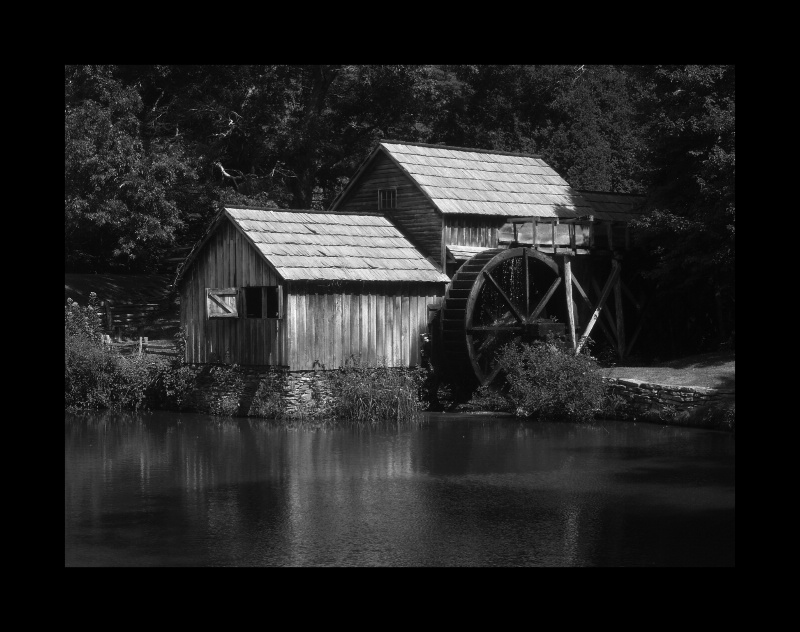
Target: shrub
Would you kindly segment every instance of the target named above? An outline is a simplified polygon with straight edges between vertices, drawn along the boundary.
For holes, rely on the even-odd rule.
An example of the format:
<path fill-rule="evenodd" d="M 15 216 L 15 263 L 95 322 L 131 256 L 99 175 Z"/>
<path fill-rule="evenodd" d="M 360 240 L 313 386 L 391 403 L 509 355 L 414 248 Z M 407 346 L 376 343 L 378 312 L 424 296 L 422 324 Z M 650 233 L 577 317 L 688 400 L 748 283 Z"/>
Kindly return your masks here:
<path fill-rule="evenodd" d="M 98 313 L 98 301 L 96 293 L 91 292 L 89 298 L 87 306 L 82 307 L 70 298 L 67 299 L 65 307 L 65 336 L 86 338 L 88 341 L 100 344 L 102 336 L 101 329 L 101 319 Z"/>
<path fill-rule="evenodd" d="M 155 381 L 159 374 L 163 360 L 134 355 L 122 356 L 115 350 L 103 344 L 102 339 L 101 320 L 97 312 L 97 296 L 91 292 L 87 306 L 81 306 L 69 298 L 65 306 L 65 407 L 69 409 L 104 409 L 119 410 L 128 409 L 137 410 L 146 406 L 153 393 Z"/>
<path fill-rule="evenodd" d="M 325 414 L 342 421 L 363 423 L 390 422 L 403 423 L 412 422 L 417 423 L 421 420 L 422 402 L 420 393 L 426 377 L 425 369 L 419 368 L 405 370 L 388 367 L 382 364 L 372 365 L 364 364 L 358 356 L 351 356 L 344 366 L 326 374 L 327 382 L 326 389 L 330 394 Z"/>
<path fill-rule="evenodd" d="M 144 357 L 134 356 L 126 357 L 80 333 L 76 335 L 65 334 L 65 407 L 70 408 L 111 409 L 115 410 L 130 409 L 136 410 L 145 406 L 154 373 L 152 362 Z"/>
<path fill-rule="evenodd" d="M 480 386 L 475 391 L 469 401 L 465 404 L 459 406 L 459 410 L 474 411 L 499 412 L 514 412 L 516 407 L 512 401 L 501 392 L 503 391 L 487 386 Z"/>
<path fill-rule="evenodd" d="M 511 401 L 517 416 L 558 417 L 574 421 L 586 421 L 605 411 L 606 389 L 597 360 L 586 353 L 574 354 L 570 346 L 561 341 L 551 338 L 543 341 L 536 341 L 530 344 L 522 343 L 506 345 L 499 353 L 498 360 L 504 368 L 508 384 L 507 398 Z"/>
<path fill-rule="evenodd" d="M 148 394 L 151 405 L 164 409 L 177 410 L 186 410 L 191 408 L 191 397 L 197 386 L 198 369 L 184 364 L 178 360 L 156 367 Z"/>
<path fill-rule="evenodd" d="M 250 406 L 249 415 L 271 419 L 280 419 L 284 417 L 286 413 L 286 402 L 284 394 L 284 389 L 285 375 L 278 373 L 268 375 L 260 380 Z"/>

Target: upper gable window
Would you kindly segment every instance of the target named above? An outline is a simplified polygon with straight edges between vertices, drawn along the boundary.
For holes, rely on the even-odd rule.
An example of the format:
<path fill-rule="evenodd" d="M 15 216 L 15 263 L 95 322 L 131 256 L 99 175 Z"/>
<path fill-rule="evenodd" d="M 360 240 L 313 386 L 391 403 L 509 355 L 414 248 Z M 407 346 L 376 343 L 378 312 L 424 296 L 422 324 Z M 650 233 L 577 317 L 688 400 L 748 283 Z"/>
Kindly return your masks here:
<path fill-rule="evenodd" d="M 390 189 L 378 189 L 378 208 L 379 210 L 396 208 L 396 204 L 397 192 L 395 188 Z"/>

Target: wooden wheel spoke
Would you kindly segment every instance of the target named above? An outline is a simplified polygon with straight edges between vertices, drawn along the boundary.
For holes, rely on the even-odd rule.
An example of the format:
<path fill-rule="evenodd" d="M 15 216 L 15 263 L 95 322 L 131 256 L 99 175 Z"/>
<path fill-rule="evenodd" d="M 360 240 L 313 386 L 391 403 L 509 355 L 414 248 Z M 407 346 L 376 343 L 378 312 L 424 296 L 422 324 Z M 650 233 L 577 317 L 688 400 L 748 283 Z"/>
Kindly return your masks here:
<path fill-rule="evenodd" d="M 542 312 L 553 295 L 561 282 L 561 278 L 557 277 L 550 286 L 545 295 L 527 319 L 527 323 L 532 323 Z"/>
<path fill-rule="evenodd" d="M 512 313 L 519 323 L 524 323 L 526 319 L 525 317 L 514 304 L 491 274 L 487 271 L 483 271 L 484 276 L 496 290 L 500 296 L 510 309 Z"/>
<path fill-rule="evenodd" d="M 455 274 L 444 298 L 440 320 L 442 345 L 448 360 L 448 372 L 455 384 L 464 379 L 465 387 L 475 383 L 487 384 L 498 378 L 502 368 L 496 364 L 497 353 L 504 345 L 522 340 L 528 335 L 527 325 L 541 314 L 561 282 L 558 265 L 553 259 L 534 249 L 521 247 L 511 248 L 497 248 L 485 251 L 468 260 Z M 556 277 L 540 301 L 537 296 L 537 288 L 544 279 L 551 279 Z"/>

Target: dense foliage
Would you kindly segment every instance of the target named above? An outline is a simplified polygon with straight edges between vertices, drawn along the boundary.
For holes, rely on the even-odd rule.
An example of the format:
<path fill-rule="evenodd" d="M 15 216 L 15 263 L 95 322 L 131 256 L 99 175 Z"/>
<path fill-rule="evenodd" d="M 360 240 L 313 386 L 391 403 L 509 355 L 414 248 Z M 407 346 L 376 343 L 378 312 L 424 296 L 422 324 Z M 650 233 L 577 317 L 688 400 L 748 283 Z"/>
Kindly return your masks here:
<path fill-rule="evenodd" d="M 574 354 L 569 345 L 556 339 L 537 341 L 530 344 L 522 343 L 506 345 L 498 355 L 498 361 L 504 369 L 508 386 L 505 399 L 510 402 L 516 415 L 527 417 L 550 418 L 561 418 L 573 421 L 588 421 L 605 411 L 607 403 L 607 392 L 599 365 L 596 359 L 586 353 Z"/>
<path fill-rule="evenodd" d="M 220 201 L 290 208 L 327 208 L 379 139 L 390 139 L 539 153 L 576 188 L 647 194 L 649 213 L 639 226 L 643 259 L 636 264 L 657 286 L 665 303 L 654 308 L 683 306 L 667 320 L 698 323 L 681 337 L 702 346 L 727 339 L 735 328 L 735 74 L 733 66 L 506 65 L 132 65 L 128 66 L 65 66 L 65 265 L 68 272 L 165 272 L 161 262 L 177 248 L 191 246 L 207 226 Z M 651 340 L 675 338 L 659 330 L 651 333 Z"/>
<path fill-rule="evenodd" d="M 330 395 L 325 412 L 331 418 L 347 422 L 365 423 L 388 422 L 398 423 L 419 422 L 423 408 L 420 396 L 420 390 L 426 374 L 422 369 L 410 370 L 406 372 L 380 365 L 368 365 L 355 356 L 336 371 L 326 373 L 326 389 Z"/>

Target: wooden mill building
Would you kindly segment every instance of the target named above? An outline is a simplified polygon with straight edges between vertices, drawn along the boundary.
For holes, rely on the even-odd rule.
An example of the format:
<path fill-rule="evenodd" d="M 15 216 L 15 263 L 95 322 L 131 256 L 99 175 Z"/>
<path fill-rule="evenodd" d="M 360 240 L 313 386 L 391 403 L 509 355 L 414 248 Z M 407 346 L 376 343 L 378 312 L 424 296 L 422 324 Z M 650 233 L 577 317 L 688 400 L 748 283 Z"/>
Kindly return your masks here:
<path fill-rule="evenodd" d="M 621 260 L 630 243 L 629 222 L 637 216 L 644 200 L 642 196 L 575 190 L 538 155 L 393 141 L 381 142 L 361 164 L 352 180 L 334 201 L 331 211 L 347 213 L 378 210 L 386 215 L 419 250 L 451 278 L 439 316 L 440 354 L 447 367 L 470 365 L 479 382 L 486 383 L 495 377 L 494 352 L 509 341 L 540 336 L 542 319 L 558 319 L 574 349 L 582 348 L 596 323 L 621 358 L 629 352 L 633 341 L 626 339 L 623 297 L 639 313 L 643 303 L 622 283 Z"/>
<path fill-rule="evenodd" d="M 579 349 L 596 323 L 622 357 L 633 343 L 624 336 L 623 296 L 639 310 L 642 302 L 625 287 L 620 274 L 622 254 L 629 244 L 629 222 L 639 214 L 642 196 L 575 190 L 537 155 L 388 141 L 377 144 L 327 212 L 277 210 L 230 206 L 224 209 L 178 271 L 182 323 L 188 334 L 186 360 L 195 364 L 220 362 L 308 370 L 320 366 L 336 369 L 356 354 L 368 362 L 384 362 L 390 366 L 413 366 L 420 362 L 420 333 L 439 335 L 438 352 L 448 365 L 472 366 L 480 382 L 493 379 L 493 351 L 501 342 L 533 336 L 543 318 L 560 321 L 575 349 Z"/>
<path fill-rule="evenodd" d="M 373 214 L 348 215 L 305 211 L 288 211 L 227 206 L 185 260 L 176 278 L 181 300 L 181 323 L 187 334 L 186 360 L 191 363 L 233 363 L 249 366 L 272 366 L 301 371 L 321 366 L 332 369 L 345 364 L 351 355 L 360 355 L 365 362 L 384 362 L 390 366 L 409 366 L 418 364 L 420 337 L 427 329 L 427 304 L 443 295 L 448 279 L 414 247 L 387 218 Z"/>
<path fill-rule="evenodd" d="M 380 142 L 362 163 L 348 185 L 333 202 L 330 211 L 338 212 L 380 211 L 393 221 L 426 256 L 430 257 L 451 276 L 461 263 L 483 250 L 514 242 L 549 248 L 553 245 L 566 247 L 578 247 L 608 243 L 609 234 L 619 247 L 625 244 L 627 223 L 636 215 L 643 198 L 639 196 L 575 190 L 538 155 L 394 141 Z M 514 223 L 520 228 L 515 235 Z"/>

